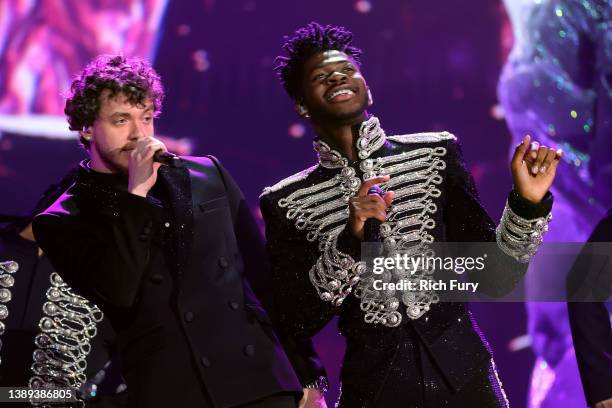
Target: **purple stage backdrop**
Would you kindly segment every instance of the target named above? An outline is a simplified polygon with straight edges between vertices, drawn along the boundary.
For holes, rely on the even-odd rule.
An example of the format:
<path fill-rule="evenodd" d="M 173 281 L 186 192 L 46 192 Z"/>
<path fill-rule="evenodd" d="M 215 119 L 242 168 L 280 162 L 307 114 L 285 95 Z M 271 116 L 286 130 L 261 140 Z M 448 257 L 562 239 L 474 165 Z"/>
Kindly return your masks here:
<path fill-rule="evenodd" d="M 499 219 L 511 183 L 507 154 L 511 139 L 496 98 L 496 86 L 512 39 L 502 3 L 496 0 L 442 0 L 418 1 L 396 0 L 281 1 L 251 0 L 159 0 L 101 1 L 3 0 L 0 5 L 0 213 L 27 213 L 48 184 L 57 180 L 84 155 L 62 119 L 63 98 L 72 77 L 97 53 L 119 52 L 149 58 L 161 75 L 167 91 L 162 115 L 156 123 L 158 133 L 168 137 L 174 151 L 216 155 L 236 178 L 259 220 L 258 196 L 263 188 L 314 163 L 312 147 L 313 131 L 295 115 L 292 105 L 272 70 L 274 58 L 281 52 L 282 36 L 311 21 L 344 25 L 355 33 L 355 44 L 364 50 L 363 72 L 373 92 L 374 102 L 371 112 L 378 116 L 387 134 L 448 130 L 458 136 L 486 207 L 494 219 Z M 533 357 L 529 349 L 509 352 L 508 341 L 525 333 L 524 304 L 482 304 L 472 307 L 493 349 L 502 381 L 513 407 L 524 407 Z M 330 374 L 331 389 L 327 398 L 331 407 L 337 395 L 337 381 L 344 345 L 333 322 L 315 340 Z"/>

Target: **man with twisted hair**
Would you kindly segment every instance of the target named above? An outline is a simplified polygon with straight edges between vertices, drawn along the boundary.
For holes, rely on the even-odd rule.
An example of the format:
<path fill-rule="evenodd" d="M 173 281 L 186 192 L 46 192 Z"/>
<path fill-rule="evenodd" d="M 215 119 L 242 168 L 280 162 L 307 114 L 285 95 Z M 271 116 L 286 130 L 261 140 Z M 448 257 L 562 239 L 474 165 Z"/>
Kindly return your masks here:
<path fill-rule="evenodd" d="M 360 51 L 351 44 L 352 34 L 344 28 L 311 23 L 295 32 L 283 46 L 289 56 L 279 56 L 277 70 L 298 114 L 311 124 L 317 136 L 314 145 L 319 163 L 264 190 L 260 202 L 267 229 L 268 246 L 281 325 L 293 335 L 306 340 L 318 332 L 335 314 L 339 314 L 339 329 L 348 341 L 341 374 L 342 388 L 339 407 L 504 407 L 509 406 L 497 378 L 492 356 L 464 303 L 438 302 L 437 294 L 430 291 L 398 293 L 374 290 L 360 253 L 361 243 L 369 239 L 364 227 L 369 219 L 381 222 L 374 236 L 380 236 L 385 249 L 390 252 L 409 251 L 432 242 L 497 242 L 494 253 L 489 253 L 488 269 L 471 273 L 470 280 L 478 282 L 480 291 L 498 297 L 510 292 L 522 276 L 548 222 L 553 199 L 548 192 L 561 154 L 544 146 L 531 146 L 528 137 L 517 147 L 511 164 L 514 182 L 502 220 L 497 228 L 479 202 L 473 179 L 466 168 L 456 136 L 444 131 L 387 137 L 377 118 L 365 111 L 372 103 L 372 94 L 361 72 Z M 380 190 L 378 194 L 369 194 L 377 184 Z"/>

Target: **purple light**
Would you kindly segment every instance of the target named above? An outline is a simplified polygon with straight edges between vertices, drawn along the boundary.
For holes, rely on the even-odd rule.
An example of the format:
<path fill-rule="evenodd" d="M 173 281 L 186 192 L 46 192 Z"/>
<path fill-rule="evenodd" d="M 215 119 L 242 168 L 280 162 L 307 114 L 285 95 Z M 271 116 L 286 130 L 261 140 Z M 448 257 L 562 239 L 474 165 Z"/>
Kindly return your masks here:
<path fill-rule="evenodd" d="M 357 1 L 356 1 L 354 6 L 356 11 L 360 13 L 365 14 L 370 12 L 372 8 L 372 5 L 370 1 L 366 0 L 359 0 Z"/>
<path fill-rule="evenodd" d="M 210 67 L 210 63 L 208 59 L 208 55 L 206 51 L 204 50 L 197 50 L 192 54 L 192 58 L 194 63 L 194 69 L 198 71 L 203 72 L 207 71 Z"/>
<path fill-rule="evenodd" d="M 191 28 L 189 25 L 185 24 L 181 24 L 177 29 L 177 32 L 179 36 L 186 36 L 190 34 Z"/>
<path fill-rule="evenodd" d="M 288 134 L 293 138 L 297 139 L 303 137 L 305 133 L 305 127 L 301 124 L 299 123 L 295 123 L 290 126 L 288 130 Z"/>

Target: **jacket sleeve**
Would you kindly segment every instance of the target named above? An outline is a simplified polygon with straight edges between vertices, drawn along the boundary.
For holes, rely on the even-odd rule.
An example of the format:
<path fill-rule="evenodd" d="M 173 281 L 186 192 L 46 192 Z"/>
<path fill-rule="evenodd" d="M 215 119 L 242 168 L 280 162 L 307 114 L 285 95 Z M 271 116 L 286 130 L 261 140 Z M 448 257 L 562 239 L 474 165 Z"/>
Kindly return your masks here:
<path fill-rule="evenodd" d="M 234 223 L 234 229 L 238 245 L 244 264 L 244 270 L 249 286 L 263 305 L 274 324 L 275 330 L 291 363 L 302 385 L 310 384 L 322 377 L 326 377 L 326 372 L 314 348 L 311 340 L 307 338 L 298 339 L 287 330 L 281 319 L 280 309 L 275 300 L 275 291 L 267 256 L 261 233 L 253 217 L 246 201 L 241 191 L 233 179 L 215 158 L 212 158 L 222 176 L 226 189 Z"/>
<path fill-rule="evenodd" d="M 454 140 L 448 143 L 448 154 L 447 166 L 448 182 L 445 194 L 444 222 L 447 242 L 483 243 L 496 241 L 497 245 L 492 253 L 487 253 L 486 267 L 481 270 L 473 270 L 470 274 L 470 280 L 479 282 L 479 291 L 491 296 L 500 297 L 510 293 L 526 272 L 529 260 L 541 242 L 543 233 L 545 232 L 552 206 L 552 195 L 548 192 L 541 202 L 536 204 L 524 199 L 514 189 L 510 192 L 502 219 L 497 227 L 481 205 L 474 181 L 465 164 L 460 145 Z M 464 249 L 467 251 L 475 250 L 474 246 Z"/>
<path fill-rule="evenodd" d="M 267 249 L 275 292 L 275 299 L 279 312 L 280 321 L 284 328 L 299 338 L 308 338 L 313 336 L 317 333 L 331 320 L 335 313 L 333 305 L 328 301 L 322 300 L 310 277 L 318 263 L 322 262 L 323 255 L 318 251 L 317 242 L 311 242 L 288 229 L 294 227 L 284 216 L 281 210 L 271 198 L 269 194 L 265 194 L 260 199 L 260 207 L 266 227 Z"/>
<path fill-rule="evenodd" d="M 85 209 L 78 208 L 70 196 L 64 196 L 49 209 L 35 218 L 33 224 L 35 238 L 61 276 L 78 292 L 96 304 L 128 308 L 136 302 L 143 274 L 148 264 L 151 239 L 153 230 L 159 227 L 162 209 L 144 198 L 122 191 L 113 191 L 105 199 L 94 202 Z"/>

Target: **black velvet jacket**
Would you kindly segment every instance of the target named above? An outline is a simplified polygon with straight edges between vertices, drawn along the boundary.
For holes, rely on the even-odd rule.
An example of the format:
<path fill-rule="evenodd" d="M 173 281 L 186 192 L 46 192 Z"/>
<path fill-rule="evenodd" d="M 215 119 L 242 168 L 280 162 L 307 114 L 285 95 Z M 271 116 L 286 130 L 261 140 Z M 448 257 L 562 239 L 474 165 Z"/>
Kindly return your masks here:
<path fill-rule="evenodd" d="M 147 199 L 127 193 L 127 179 L 121 176 L 95 173 L 83 163 L 76 183 L 49 209 L 35 218 L 33 226 L 36 238 L 60 274 L 73 288 L 99 305 L 117 331 L 131 407 L 199 406 L 232 407 L 282 392 L 301 393 L 300 380 L 307 383 L 322 374 L 316 355 L 308 342 L 297 343 L 285 337 L 285 352 L 273 330 L 270 318 L 255 294 L 266 304 L 271 291 L 262 240 L 241 192 L 227 172 L 212 158 L 182 158 L 183 167 L 173 168 L 161 166 L 156 184 Z M 298 372 L 298 380 L 290 359 Z"/>
<path fill-rule="evenodd" d="M 479 202 L 473 179 L 466 169 L 458 143 L 451 134 L 420 134 L 395 137 L 375 136 L 377 123 L 357 142 L 362 161 L 348 162 L 324 144 L 316 143 L 320 163 L 265 190 L 259 201 L 266 225 L 269 254 L 277 287 L 276 293 L 283 326 L 297 337 L 309 338 L 318 332 L 335 314 L 339 315 L 339 329 L 348 342 L 341 375 L 344 398 L 349 391 L 361 395 L 359 406 L 370 400 L 378 406 L 412 406 L 407 398 L 420 407 L 417 396 L 407 397 L 408 383 L 415 368 L 414 361 L 400 357 L 402 346 L 417 341 L 422 348 L 420 352 L 430 361 L 452 394 L 457 393 L 477 375 L 489 376 L 491 353 L 464 303 L 435 303 L 418 319 L 409 319 L 402 304 L 403 321 L 397 327 L 366 323 L 359 299 L 351 292 L 340 307 L 334 307 L 331 302 L 323 300 L 312 279 L 329 264 L 341 264 L 342 254 L 349 254 L 356 262 L 360 255 L 360 242 L 347 228 L 348 202 L 340 196 L 349 188 L 340 175 L 352 168 L 357 178 L 364 179 L 364 169 L 374 169 L 374 174 L 391 174 L 391 181 L 405 178 L 407 184 L 381 185 L 383 189 L 397 192 L 392 206 L 400 208 L 403 204 L 431 209 L 428 219 L 417 225 L 413 237 L 426 239 L 426 234 L 438 242 L 496 242 L 495 225 Z M 511 291 L 526 271 L 527 264 L 518 262 L 500 250 L 490 258 L 487 264 L 504 273 L 495 273 L 495 280 L 487 273 L 474 273 L 469 279 L 480 282 L 479 290 L 491 295 L 500 296 Z M 508 205 L 519 215 L 526 218 L 542 217 L 549 213 L 552 203 L 550 194 L 537 206 L 511 192 Z M 427 381 L 426 374 L 420 373 L 421 387 L 415 391 L 429 395 L 429 406 L 443 406 L 445 401 L 432 402 L 439 385 Z M 420 186 L 399 192 L 412 181 L 421 181 Z M 383 158 L 387 158 L 386 170 L 381 171 L 375 167 Z M 380 395 L 389 391 L 397 392 L 396 398 Z M 328 204 L 327 209 L 315 208 L 325 200 Z M 330 236 L 336 236 L 329 247 L 324 246 Z M 396 236 L 412 234 L 405 229 Z M 349 261 L 345 271 L 351 276 Z"/>

